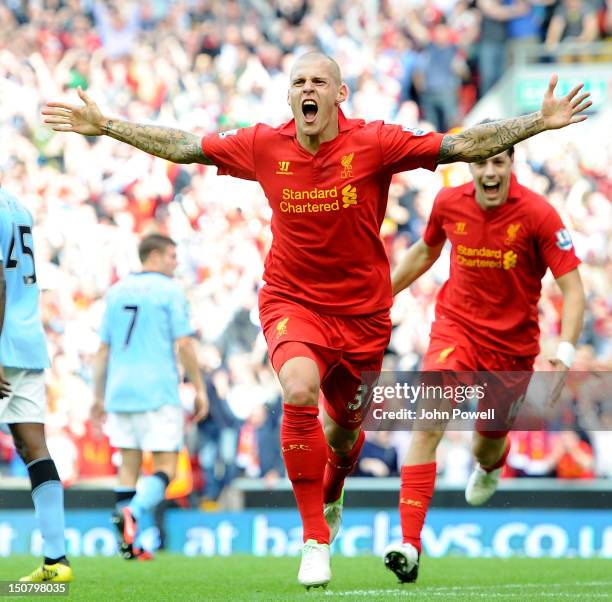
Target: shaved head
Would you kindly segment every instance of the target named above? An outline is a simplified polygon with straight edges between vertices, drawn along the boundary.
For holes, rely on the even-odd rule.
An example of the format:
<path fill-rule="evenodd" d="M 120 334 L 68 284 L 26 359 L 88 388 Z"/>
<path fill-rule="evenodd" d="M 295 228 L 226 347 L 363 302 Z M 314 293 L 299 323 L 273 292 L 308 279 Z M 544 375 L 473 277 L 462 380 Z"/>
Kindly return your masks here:
<path fill-rule="evenodd" d="M 290 75 L 290 83 L 287 99 L 292 111 L 295 121 L 298 140 L 303 147 L 314 154 L 322 142 L 331 140 L 338 135 L 339 111 L 339 105 L 345 101 L 348 95 L 348 86 L 342 82 L 340 69 L 337 63 L 329 56 L 319 51 L 311 51 L 297 58 L 292 67 Z"/>
<path fill-rule="evenodd" d="M 337 62 L 331 57 L 320 51 L 310 51 L 297 58 L 292 68 L 290 77 L 293 78 L 296 69 L 304 63 L 314 61 L 319 61 L 323 60 L 329 64 L 330 74 L 336 84 L 340 85 L 342 82 L 341 70 Z"/>

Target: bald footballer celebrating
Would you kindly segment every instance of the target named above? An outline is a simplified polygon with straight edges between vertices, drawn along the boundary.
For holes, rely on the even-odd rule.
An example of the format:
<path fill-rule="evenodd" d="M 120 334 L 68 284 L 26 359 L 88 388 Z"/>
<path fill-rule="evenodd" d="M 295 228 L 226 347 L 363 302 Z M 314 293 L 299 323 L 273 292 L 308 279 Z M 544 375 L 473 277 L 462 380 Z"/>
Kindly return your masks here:
<path fill-rule="evenodd" d="M 553 97 L 556 78 L 552 79 L 540 112 L 475 127 L 455 135 L 424 133 L 396 125 L 345 118 L 340 106 L 349 96 L 336 61 L 317 51 L 299 56 L 290 73 L 288 100 L 294 119 L 276 128 L 264 124 L 201 137 L 176 129 L 135 123 L 106 117 L 85 93 L 78 91 L 83 104 L 49 103 L 43 110 L 45 122 L 58 132 L 74 132 L 91 136 L 106 135 L 173 162 L 217 165 L 219 174 L 259 181 L 271 206 L 273 242 L 265 263 L 264 284 L 259 297 L 260 316 L 271 359 L 283 389 L 284 411 L 281 432 L 282 452 L 302 519 L 304 544 L 298 580 L 305 587 L 326 586 L 331 577 L 329 545 L 340 527 L 344 480 L 356 463 L 363 442 L 362 415 L 354 400 L 363 371 L 379 371 L 391 329 L 389 310 L 392 300 L 388 261 L 378 233 L 385 213 L 389 185 L 393 173 L 423 167 L 433 170 L 440 163 L 483 160 L 530 136 L 587 119 L 581 114 L 591 103 L 579 85 L 563 98 Z M 324 397 L 324 429 L 318 419 L 320 390 Z"/>

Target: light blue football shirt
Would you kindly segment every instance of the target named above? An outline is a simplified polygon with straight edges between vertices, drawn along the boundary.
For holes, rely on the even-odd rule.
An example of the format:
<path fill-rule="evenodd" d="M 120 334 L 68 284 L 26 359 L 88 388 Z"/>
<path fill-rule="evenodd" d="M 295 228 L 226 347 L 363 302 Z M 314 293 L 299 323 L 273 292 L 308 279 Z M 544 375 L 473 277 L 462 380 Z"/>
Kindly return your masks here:
<path fill-rule="evenodd" d="M 6 285 L 6 298 L 4 323 L 0 340 L 0 365 L 7 367 L 38 370 L 49 367 L 49 359 L 39 305 L 39 289 L 37 284 L 32 233 L 33 222 L 31 214 L 15 197 L 0 188 L 0 261 L 2 261 Z"/>
<path fill-rule="evenodd" d="M 178 390 L 179 376 L 174 348 L 176 339 L 193 334 L 186 297 L 181 289 L 171 278 L 156 272 L 141 272 L 127 276 L 109 290 L 106 297 L 106 307 L 100 335 L 103 342 L 109 346 L 109 354 L 105 394 L 105 409 L 110 412 L 143 412 L 157 409 L 165 404 L 180 405 Z"/>

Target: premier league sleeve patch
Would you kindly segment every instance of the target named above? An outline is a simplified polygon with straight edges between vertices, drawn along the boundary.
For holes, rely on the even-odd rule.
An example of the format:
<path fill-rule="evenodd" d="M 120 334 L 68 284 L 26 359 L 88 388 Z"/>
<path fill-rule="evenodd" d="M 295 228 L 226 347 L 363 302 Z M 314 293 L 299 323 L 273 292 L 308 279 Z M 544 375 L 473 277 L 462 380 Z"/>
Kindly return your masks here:
<path fill-rule="evenodd" d="M 556 232 L 555 237 L 556 235 L 556 244 L 560 249 L 564 251 L 568 251 L 572 249 L 573 245 L 570 234 L 567 229 L 563 228 Z"/>
<path fill-rule="evenodd" d="M 427 134 L 427 132 L 423 130 L 409 127 L 405 126 L 406 127 L 402 127 L 402 131 L 408 132 L 412 133 L 413 136 L 423 136 Z"/>

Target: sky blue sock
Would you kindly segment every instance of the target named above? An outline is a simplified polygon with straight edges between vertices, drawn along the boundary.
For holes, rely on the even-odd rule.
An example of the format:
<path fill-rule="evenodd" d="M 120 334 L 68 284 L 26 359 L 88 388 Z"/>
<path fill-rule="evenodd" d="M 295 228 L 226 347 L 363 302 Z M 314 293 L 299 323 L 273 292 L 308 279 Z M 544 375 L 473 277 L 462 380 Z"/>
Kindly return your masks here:
<path fill-rule="evenodd" d="M 137 522 L 144 514 L 152 512 L 157 505 L 163 501 L 169 480 L 166 474 L 160 471 L 150 476 L 143 478 L 140 483 L 136 494 L 132 499 L 128 506 Z"/>
<path fill-rule="evenodd" d="M 142 513 L 137 525 L 137 535 L 134 542 L 135 547 L 149 551 L 153 551 L 160 546 L 151 545 L 150 540 L 150 536 L 145 532 L 155 526 L 156 526 L 155 519 L 155 508 L 150 511 Z"/>
<path fill-rule="evenodd" d="M 48 558 L 58 559 L 65 556 L 65 541 L 64 492 L 54 462 L 49 458 L 43 458 L 27 464 L 32 486 L 32 495 L 35 511 L 35 517 L 43 539 L 43 555 Z"/>

